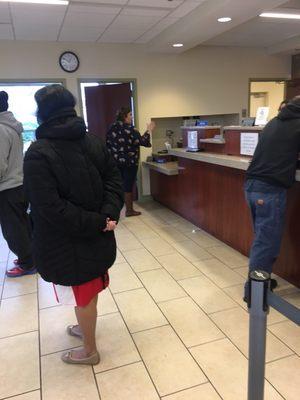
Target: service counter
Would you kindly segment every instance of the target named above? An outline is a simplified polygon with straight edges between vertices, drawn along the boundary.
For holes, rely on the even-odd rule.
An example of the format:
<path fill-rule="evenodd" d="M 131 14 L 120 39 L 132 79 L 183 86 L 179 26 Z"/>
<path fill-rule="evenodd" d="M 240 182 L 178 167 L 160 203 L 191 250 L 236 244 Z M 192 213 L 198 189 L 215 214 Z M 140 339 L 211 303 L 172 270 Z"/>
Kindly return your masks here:
<path fill-rule="evenodd" d="M 245 200 L 244 191 L 245 171 L 248 167 L 250 158 L 237 155 L 217 154 L 203 152 L 195 153 L 188 152 L 184 149 L 178 148 L 169 150 L 169 154 L 178 157 L 178 164 L 174 163 L 168 167 L 168 163 L 157 166 L 150 163 L 144 163 L 150 170 L 151 193 L 154 199 L 240 252 L 248 256 L 253 237 L 253 233 L 250 213 Z M 274 270 L 279 276 L 300 287 L 300 173 L 298 169 L 296 176 L 296 184 L 288 191 L 288 206 L 284 236 L 279 259 L 277 260 Z M 161 168 L 172 170 L 171 174 L 163 172 Z"/>

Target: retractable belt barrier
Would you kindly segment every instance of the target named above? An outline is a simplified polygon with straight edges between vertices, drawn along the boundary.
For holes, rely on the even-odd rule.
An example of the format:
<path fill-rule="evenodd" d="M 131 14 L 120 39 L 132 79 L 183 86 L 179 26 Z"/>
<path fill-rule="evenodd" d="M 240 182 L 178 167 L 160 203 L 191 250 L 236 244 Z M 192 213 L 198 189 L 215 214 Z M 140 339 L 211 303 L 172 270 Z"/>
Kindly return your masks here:
<path fill-rule="evenodd" d="M 257 270 L 251 272 L 249 276 L 249 287 L 248 310 L 250 315 L 249 332 L 249 353 L 248 376 L 248 400 L 264 400 L 264 394 L 265 362 L 266 356 L 266 343 L 267 321 L 267 316 L 269 312 L 269 306 L 271 306 L 296 324 L 300 326 L 300 310 L 279 296 L 270 291 L 270 276 L 267 272 Z"/>

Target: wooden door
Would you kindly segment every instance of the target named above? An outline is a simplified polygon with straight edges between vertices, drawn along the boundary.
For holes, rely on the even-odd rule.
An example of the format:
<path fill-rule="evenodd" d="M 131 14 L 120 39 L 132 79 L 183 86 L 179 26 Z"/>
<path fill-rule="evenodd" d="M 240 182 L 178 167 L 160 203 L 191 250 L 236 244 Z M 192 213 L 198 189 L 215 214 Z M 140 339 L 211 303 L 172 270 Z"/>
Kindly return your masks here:
<path fill-rule="evenodd" d="M 300 95 L 300 79 L 293 79 L 295 80 L 290 80 L 286 82 L 286 97 L 289 101 L 290 100 L 294 97 Z"/>
<path fill-rule="evenodd" d="M 127 107 L 131 108 L 131 97 L 132 95 L 130 82 L 126 83 L 106 85 L 101 85 L 94 87 L 86 87 L 85 89 L 88 131 L 91 133 L 101 137 L 105 141 L 107 132 L 110 126 L 116 120 L 116 112 L 122 107 Z"/>

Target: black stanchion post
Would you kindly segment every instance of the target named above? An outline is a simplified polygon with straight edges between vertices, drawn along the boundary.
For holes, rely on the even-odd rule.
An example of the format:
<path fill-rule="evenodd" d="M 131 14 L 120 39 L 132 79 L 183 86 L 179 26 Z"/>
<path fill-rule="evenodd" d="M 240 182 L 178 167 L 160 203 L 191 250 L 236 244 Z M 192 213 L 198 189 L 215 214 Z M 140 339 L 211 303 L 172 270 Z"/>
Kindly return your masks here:
<path fill-rule="evenodd" d="M 249 358 L 248 381 L 248 400 L 263 400 L 264 396 L 265 359 L 266 353 L 266 340 L 267 318 L 268 311 L 267 296 L 270 280 L 270 275 L 264 271 L 250 271 L 249 278 L 248 308 L 250 316 L 249 333 Z"/>

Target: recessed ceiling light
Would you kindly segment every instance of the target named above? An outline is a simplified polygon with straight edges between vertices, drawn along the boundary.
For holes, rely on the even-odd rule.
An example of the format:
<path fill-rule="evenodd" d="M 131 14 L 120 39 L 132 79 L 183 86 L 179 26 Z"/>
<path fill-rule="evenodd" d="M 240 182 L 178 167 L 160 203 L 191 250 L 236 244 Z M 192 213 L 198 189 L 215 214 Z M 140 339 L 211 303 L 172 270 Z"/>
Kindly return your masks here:
<path fill-rule="evenodd" d="M 300 14 L 296 14 L 280 13 L 271 12 L 267 12 L 259 15 L 260 17 L 273 18 L 291 19 L 300 19 Z"/>
<path fill-rule="evenodd" d="M 220 17 L 222 18 L 218 18 L 218 22 L 224 22 L 222 23 L 226 22 L 229 22 L 233 19 L 230 17 Z"/>
<path fill-rule="evenodd" d="M 180 48 L 178 47 L 183 47 L 183 44 L 181 43 L 176 43 L 172 45 L 173 47 L 178 48 L 176 47 Z"/>
<path fill-rule="evenodd" d="M 69 1 L 65 0 L 0 0 L 0 2 L 19 3 L 37 4 L 56 5 L 68 5 L 69 3 Z"/>

